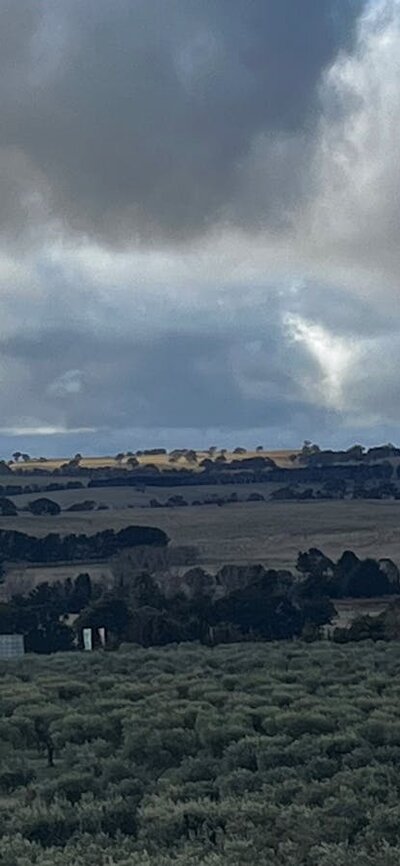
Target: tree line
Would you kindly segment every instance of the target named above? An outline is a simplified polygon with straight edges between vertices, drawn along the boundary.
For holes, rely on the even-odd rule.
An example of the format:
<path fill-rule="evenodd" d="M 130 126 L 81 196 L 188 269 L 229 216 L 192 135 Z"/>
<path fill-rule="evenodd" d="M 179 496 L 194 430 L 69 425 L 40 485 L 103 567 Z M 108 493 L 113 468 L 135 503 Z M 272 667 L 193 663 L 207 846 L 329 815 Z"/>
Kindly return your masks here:
<path fill-rule="evenodd" d="M 42 583 L 25 596 L 14 596 L 0 607 L 0 633 L 24 633 L 27 650 L 47 653 L 81 646 L 83 628 L 107 628 L 109 648 L 128 642 L 147 647 L 194 641 L 212 645 L 245 641 L 270 641 L 300 638 L 309 641 L 321 638 L 323 627 L 331 623 L 336 614 L 335 599 L 348 598 L 392 597 L 400 594 L 399 571 L 391 560 L 359 559 L 352 551 L 345 551 L 335 563 L 316 548 L 298 555 L 295 575 L 291 571 L 268 569 L 261 565 L 243 566 L 223 566 L 214 576 L 198 566 L 173 579 L 167 574 L 157 576 L 134 566 L 128 553 L 119 555 L 113 563 L 114 581 L 112 587 L 92 582 L 88 575 L 79 575 L 75 582 Z M 374 631 L 375 619 L 367 636 L 377 639 L 397 637 L 396 629 L 386 622 Z M 357 627 L 343 637 L 339 628 L 334 633 L 334 640 L 358 639 Z M 78 615 L 72 626 L 67 620 L 70 614 Z M 391 615 L 393 622 L 398 621 L 397 607 Z M 363 623 L 364 635 L 370 623 Z"/>
<path fill-rule="evenodd" d="M 143 546 L 166 547 L 169 540 L 165 532 L 155 527 L 147 526 L 135 526 L 131 525 L 116 532 L 111 529 L 104 530 L 92 535 L 78 534 L 70 534 L 63 536 L 57 533 L 50 533 L 43 537 L 37 537 L 15 530 L 0 529 L 0 563 L 25 561 L 31 563 L 73 562 L 81 560 L 108 559 L 122 549 Z"/>

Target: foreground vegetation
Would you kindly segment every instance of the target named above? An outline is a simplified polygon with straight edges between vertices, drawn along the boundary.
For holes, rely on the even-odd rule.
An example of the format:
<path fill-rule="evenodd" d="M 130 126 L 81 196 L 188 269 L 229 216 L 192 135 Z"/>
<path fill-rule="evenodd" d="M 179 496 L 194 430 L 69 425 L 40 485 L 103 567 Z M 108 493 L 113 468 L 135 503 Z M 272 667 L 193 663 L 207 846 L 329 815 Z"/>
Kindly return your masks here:
<path fill-rule="evenodd" d="M 151 650 L 132 648 L 113 653 L 63 654 L 52 657 L 28 657 L 17 663 L 3 663 L 1 686 L 0 860 L 3 866 L 197 866 L 383 866 L 397 866 L 400 861 L 399 765 L 400 761 L 399 673 L 400 661 L 397 644 L 364 644 L 345 646 L 284 642 L 277 644 L 242 644 L 212 649 L 193 645 Z"/>

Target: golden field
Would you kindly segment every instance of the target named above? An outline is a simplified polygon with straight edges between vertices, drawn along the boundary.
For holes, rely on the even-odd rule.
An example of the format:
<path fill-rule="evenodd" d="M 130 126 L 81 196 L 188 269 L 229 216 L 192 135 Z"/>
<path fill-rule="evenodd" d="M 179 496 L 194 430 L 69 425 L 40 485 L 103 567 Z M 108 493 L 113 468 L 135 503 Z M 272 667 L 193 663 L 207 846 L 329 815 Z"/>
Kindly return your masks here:
<path fill-rule="evenodd" d="M 223 451 L 228 462 L 237 459 L 246 459 L 254 457 L 267 457 L 273 460 L 281 468 L 294 466 L 290 459 L 293 454 L 299 454 L 300 450 L 292 449 L 280 450 L 268 450 L 262 451 L 250 450 L 243 454 L 236 454 L 231 451 Z M 38 469 L 52 471 L 66 464 L 71 458 L 51 458 L 46 458 L 46 462 L 41 462 L 37 457 L 25 462 L 21 461 L 9 463 L 11 470 L 22 470 L 28 473 Z M 160 468 L 190 468 L 196 470 L 196 464 L 192 464 L 182 456 L 175 463 L 171 463 L 169 454 L 155 455 L 148 454 L 137 457 L 140 465 L 154 464 Z M 127 457 L 118 462 L 115 456 L 82 456 L 80 466 L 88 469 L 115 468 L 127 468 Z M 211 457 L 207 451 L 196 451 L 199 464 L 203 459 Z M 213 459 L 222 452 L 218 449 Z"/>

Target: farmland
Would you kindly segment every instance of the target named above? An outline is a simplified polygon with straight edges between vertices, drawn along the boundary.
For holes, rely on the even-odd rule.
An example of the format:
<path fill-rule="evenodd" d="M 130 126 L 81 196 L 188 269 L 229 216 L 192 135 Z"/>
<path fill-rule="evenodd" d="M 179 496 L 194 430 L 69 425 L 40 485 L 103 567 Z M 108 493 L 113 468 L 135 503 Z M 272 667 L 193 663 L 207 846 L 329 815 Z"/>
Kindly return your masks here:
<path fill-rule="evenodd" d="M 271 458 L 280 467 L 288 468 L 292 466 L 291 456 L 300 454 L 298 449 L 283 449 L 279 450 L 247 450 L 242 454 L 238 454 L 231 451 L 224 451 L 226 461 L 230 462 L 238 457 L 244 458 L 263 457 Z M 20 462 L 14 461 L 9 465 L 13 471 L 26 474 L 39 469 L 51 472 L 59 469 L 68 462 L 69 458 L 48 458 L 44 461 L 34 458 Z M 126 455 L 118 461 L 115 456 L 82 456 L 79 463 L 82 468 L 96 470 L 106 468 L 116 469 L 127 466 L 129 459 Z M 161 470 L 171 466 L 171 454 L 147 454 L 139 453 L 136 457 L 140 466 L 155 465 Z M 186 460 L 183 454 L 175 459 L 180 468 L 189 464 L 193 469 L 193 465 Z M 198 463 L 210 456 L 208 451 L 196 451 Z"/>
<path fill-rule="evenodd" d="M 3 718 L 0 778 L 0 859 L 6 864 L 66 866 L 72 863 L 131 866 L 190 866 L 259 866 L 267 861 L 275 866 L 391 866 L 398 862 L 400 838 L 397 818 L 399 729 L 397 705 L 398 652 L 395 644 L 400 628 L 399 579 L 367 597 L 344 594 L 324 599 L 302 593 L 312 574 L 289 576 L 256 568 L 246 587 L 234 585 L 236 569 L 228 569 L 224 595 L 185 594 L 190 573 L 205 575 L 204 589 L 218 583 L 221 566 L 261 564 L 269 568 L 294 570 L 298 553 L 316 546 L 331 558 L 335 582 L 347 588 L 338 561 L 346 548 L 361 557 L 356 567 L 363 569 L 366 557 L 389 557 L 400 565 L 400 500 L 272 501 L 273 483 L 232 486 L 240 501 L 211 504 L 212 496 L 221 496 L 220 484 L 185 485 L 183 505 L 168 503 L 176 487 L 88 486 L 90 478 L 81 476 L 80 487 L 46 492 L 61 508 L 60 514 L 36 516 L 27 509 L 39 490 L 8 497 L 18 510 L 15 516 L 0 517 L 0 528 L 33 536 L 35 555 L 26 562 L 6 562 L 2 590 L 3 616 L 19 616 L 29 654 L 22 661 L 1 663 Z M 89 536 L 137 525 L 131 532 L 146 537 L 143 527 L 155 527 L 168 535 L 171 548 L 195 549 L 197 563 L 205 569 L 170 568 L 167 560 L 164 574 L 134 568 L 133 548 L 97 561 L 97 541 L 91 561 Z M 86 559 L 37 561 L 38 539 L 50 535 L 53 554 L 67 535 L 89 552 Z M 383 629 L 367 643 L 338 645 L 361 616 Z M 108 652 L 80 653 L 82 628 L 106 628 Z M 93 510 L 68 511 L 72 504 L 93 500 Z M 39 476 L 16 476 L 32 487 Z M 78 588 L 91 594 L 79 601 Z M 264 499 L 247 501 L 254 491 Z"/>
<path fill-rule="evenodd" d="M 126 496 L 142 496 L 128 490 L 111 488 L 92 492 L 100 494 L 103 501 L 112 494 L 113 507 L 107 511 L 74 513 L 62 512 L 58 517 L 37 517 L 21 512 L 18 517 L 0 518 L 0 528 L 14 529 L 34 535 L 43 536 L 50 532 L 91 534 L 109 528 L 118 530 L 131 524 L 157 526 L 168 534 L 173 544 L 197 546 L 200 562 L 211 569 L 226 563 L 262 562 L 272 567 L 293 567 L 298 551 L 314 546 L 322 548 L 326 554 L 335 558 L 344 550 L 350 548 L 361 556 L 388 556 L 400 565 L 400 502 L 372 501 L 292 502 L 248 502 L 222 506 L 190 506 L 183 508 L 152 509 L 138 506 L 131 508 L 126 507 Z M 67 491 L 68 501 L 76 501 L 78 491 Z M 60 501 L 65 495 L 63 490 L 52 498 Z"/>
<path fill-rule="evenodd" d="M 15 530 L 39 538 L 54 533 L 62 537 L 73 535 L 92 535 L 105 530 L 118 531 L 130 525 L 158 527 L 168 535 L 172 548 L 185 547 L 196 553 L 185 564 L 198 564 L 212 574 L 226 564 L 245 565 L 259 563 L 268 568 L 293 569 L 299 552 L 315 546 L 336 561 L 345 549 L 352 549 L 359 557 L 388 558 L 400 565 L 400 504 L 396 449 L 388 446 L 366 452 L 357 448 L 350 455 L 342 452 L 301 452 L 292 450 L 218 451 L 210 447 L 209 452 L 175 451 L 168 454 L 151 451 L 121 454 L 111 457 L 85 457 L 78 455 L 71 461 L 57 459 L 35 460 L 19 457 L 5 472 L 3 491 L 15 516 L 0 516 L 0 528 Z M 109 563 L 100 557 L 91 561 L 43 563 L 30 559 L 30 563 L 6 561 L 3 593 L 9 596 L 14 587 L 74 578 L 74 569 L 90 572 L 93 579 L 109 580 Z M 46 494 L 61 511 L 57 516 L 31 514 L 32 501 Z"/>

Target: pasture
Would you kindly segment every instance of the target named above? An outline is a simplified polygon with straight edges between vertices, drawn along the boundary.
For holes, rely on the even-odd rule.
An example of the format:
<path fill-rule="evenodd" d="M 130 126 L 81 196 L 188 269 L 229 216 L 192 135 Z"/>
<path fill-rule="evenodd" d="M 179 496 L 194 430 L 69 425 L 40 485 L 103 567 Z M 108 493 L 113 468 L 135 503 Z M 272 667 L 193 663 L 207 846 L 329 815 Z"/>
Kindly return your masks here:
<path fill-rule="evenodd" d="M 59 502 L 66 492 L 71 501 L 77 501 L 79 493 L 84 493 L 87 498 L 95 498 L 96 493 L 105 503 L 112 495 L 113 507 L 106 511 L 63 513 L 56 517 L 35 517 L 24 512 L 15 517 L 0 517 L 0 528 L 13 529 L 39 536 L 54 532 L 62 534 L 77 533 L 93 534 L 108 528 L 118 530 L 131 524 L 156 526 L 165 531 L 175 545 L 197 546 L 200 563 L 211 570 L 216 569 L 226 563 L 242 563 L 259 562 L 274 568 L 293 568 L 298 551 L 314 546 L 321 548 L 327 555 L 336 558 L 346 549 L 352 549 L 358 556 L 390 557 L 400 566 L 400 502 L 361 500 L 314 502 L 247 502 L 220 506 L 209 505 L 153 509 L 138 506 L 126 507 L 126 496 L 145 496 L 124 488 L 105 488 L 91 491 L 68 491 L 50 495 Z M 23 497 L 15 497 L 19 508 Z"/>
<path fill-rule="evenodd" d="M 272 492 L 283 485 L 275 483 L 253 483 L 249 485 L 241 485 L 233 484 L 225 485 L 215 484 L 199 485 L 193 484 L 180 487 L 161 487 L 148 485 L 141 488 L 130 485 L 120 486 L 88 487 L 88 479 L 82 478 L 78 481 L 84 485 L 82 488 L 43 492 L 23 493 L 11 497 L 19 510 L 25 508 L 29 502 L 41 496 L 46 496 L 57 502 L 63 510 L 68 508 L 73 504 L 89 500 L 94 501 L 97 506 L 106 506 L 110 509 L 116 509 L 136 507 L 149 507 L 151 500 L 156 500 L 162 504 L 166 503 L 169 497 L 179 495 L 190 504 L 197 502 L 202 502 L 212 497 L 228 499 L 233 493 L 241 501 L 246 501 L 249 496 L 255 493 L 259 493 L 269 500 Z M 31 484 L 38 484 L 37 478 L 33 478 Z"/>

